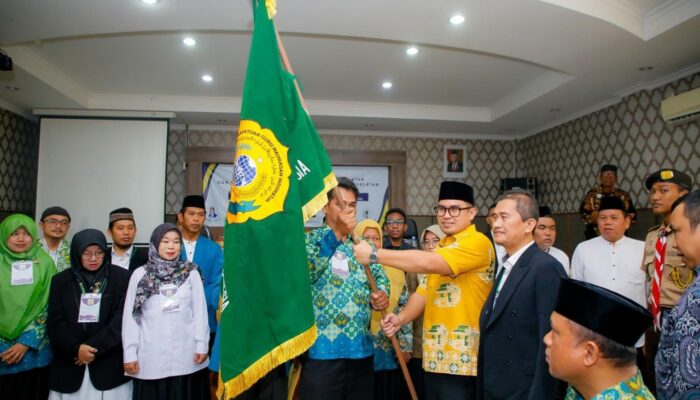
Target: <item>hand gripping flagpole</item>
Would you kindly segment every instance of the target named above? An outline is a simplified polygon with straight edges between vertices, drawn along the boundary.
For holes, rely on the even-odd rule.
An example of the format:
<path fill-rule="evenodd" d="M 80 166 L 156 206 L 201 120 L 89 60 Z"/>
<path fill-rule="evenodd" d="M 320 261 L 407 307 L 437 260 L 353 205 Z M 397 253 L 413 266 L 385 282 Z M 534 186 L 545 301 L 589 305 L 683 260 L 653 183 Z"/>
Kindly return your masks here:
<path fill-rule="evenodd" d="M 409 391 L 411 396 L 412 400 L 418 400 L 418 398 L 405 361 L 396 336 L 389 337 L 398 360 Z M 290 74 L 294 75 L 293 71 L 280 37 L 275 26 L 275 31 L 277 38 L 278 47 L 284 67 Z M 373 294 L 378 293 L 379 291 L 369 266 L 365 264 L 364 268 L 369 284 Z M 307 105 L 302 94 L 297 80 L 295 79 L 295 86 L 302 105 L 308 114 Z M 334 189 L 334 197 L 338 199 L 341 206 L 341 210 L 345 208 L 345 203 L 342 199 L 342 196 L 336 185 Z M 359 241 L 351 232 L 351 238 L 356 245 Z M 386 314 L 386 310 L 380 310 L 383 319 Z"/>

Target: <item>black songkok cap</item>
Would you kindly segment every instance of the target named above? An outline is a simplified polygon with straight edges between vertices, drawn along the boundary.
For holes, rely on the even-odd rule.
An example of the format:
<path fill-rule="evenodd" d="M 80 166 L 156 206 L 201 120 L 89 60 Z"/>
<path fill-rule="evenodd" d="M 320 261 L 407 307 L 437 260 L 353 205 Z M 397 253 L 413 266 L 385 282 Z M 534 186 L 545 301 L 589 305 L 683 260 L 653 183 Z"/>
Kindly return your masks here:
<path fill-rule="evenodd" d="M 70 223 L 71 219 L 70 215 L 67 210 L 59 206 L 53 206 L 44 210 L 41 216 L 40 220 L 43 221 L 47 216 L 54 215 L 59 215 L 64 216 L 68 218 L 68 219 Z"/>
<path fill-rule="evenodd" d="M 471 204 L 474 205 L 474 193 L 473 188 L 469 185 L 461 182 L 453 181 L 443 181 L 440 187 L 439 196 L 438 200 L 462 200 Z"/>
<path fill-rule="evenodd" d="M 551 217 L 552 213 L 550 207 L 548 206 L 540 206 L 539 209 L 539 217 Z"/>
<path fill-rule="evenodd" d="M 605 196 L 600 200 L 599 211 L 611 209 L 616 210 L 620 210 L 627 214 L 627 209 L 622 199 L 618 197 L 614 196 Z"/>
<path fill-rule="evenodd" d="M 205 203 L 203 196 L 199 195 L 187 195 L 183 200 L 181 211 L 188 207 L 191 207 L 204 209 L 206 208 Z"/>
<path fill-rule="evenodd" d="M 605 171 L 610 171 L 616 173 L 618 169 L 616 165 L 608 164 L 604 164 L 601 168 L 600 173 L 607 172 Z"/>
<path fill-rule="evenodd" d="M 624 346 L 633 347 L 641 336 L 650 326 L 653 320 L 652 315 L 645 308 L 628 298 L 602 287 L 581 281 L 566 278 L 562 278 L 557 301 L 554 311 L 588 329 Z"/>
<path fill-rule="evenodd" d="M 688 190 L 692 190 L 693 183 L 692 178 L 688 175 L 680 171 L 672 169 L 664 169 L 655 172 L 649 175 L 645 181 L 645 185 L 648 190 L 650 190 L 653 184 L 659 182 L 668 182 L 677 184 L 683 188 Z"/>

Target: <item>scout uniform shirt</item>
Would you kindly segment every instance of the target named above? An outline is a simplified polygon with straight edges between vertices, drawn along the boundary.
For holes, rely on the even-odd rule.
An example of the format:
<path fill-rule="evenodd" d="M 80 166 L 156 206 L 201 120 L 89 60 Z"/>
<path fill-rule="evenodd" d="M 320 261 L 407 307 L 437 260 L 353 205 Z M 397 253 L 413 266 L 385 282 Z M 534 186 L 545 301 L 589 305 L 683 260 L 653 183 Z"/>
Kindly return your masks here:
<path fill-rule="evenodd" d="M 689 287 L 693 280 L 694 275 L 693 270 L 687 267 L 680 252 L 673 247 L 675 240 L 675 234 L 672 232 L 667 235 L 664 264 L 660 288 L 660 296 L 659 303 L 662 308 L 672 308 L 677 304 L 684 291 Z M 655 261 L 655 245 L 659 234 L 668 227 L 662 225 L 651 228 L 646 236 L 642 269 L 646 273 L 648 283 L 653 280 L 655 272 L 654 259 Z M 649 290 L 648 301 L 651 305 L 651 290 Z"/>
<path fill-rule="evenodd" d="M 491 243 L 486 236 L 476 230 L 475 225 L 470 225 L 467 229 L 455 235 L 444 238 L 436 252 L 444 258 L 453 272 L 452 276 L 429 274 L 416 291 L 425 298 L 423 345 L 423 368 L 426 372 L 468 376 L 477 376 L 477 355 L 479 344 L 479 319 L 482 308 L 492 288 L 494 275 L 495 260 Z"/>
<path fill-rule="evenodd" d="M 606 400 L 610 399 L 619 400 L 654 400 L 654 397 L 645 385 L 642 379 L 641 375 L 638 370 L 636 375 L 629 379 L 621 382 L 613 387 L 609 388 L 594 396 L 591 400 Z M 566 400 L 585 400 L 576 390 L 569 386 L 565 399 Z"/>

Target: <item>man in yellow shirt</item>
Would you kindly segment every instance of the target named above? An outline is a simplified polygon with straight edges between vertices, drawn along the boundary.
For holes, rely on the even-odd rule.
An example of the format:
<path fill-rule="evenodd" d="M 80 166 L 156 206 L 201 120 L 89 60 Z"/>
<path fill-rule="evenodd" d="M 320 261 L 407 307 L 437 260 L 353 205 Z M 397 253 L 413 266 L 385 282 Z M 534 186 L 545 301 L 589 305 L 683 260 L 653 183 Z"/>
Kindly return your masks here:
<path fill-rule="evenodd" d="M 495 260 L 493 247 L 487 237 L 476 230 L 472 222 L 476 214 L 473 187 L 460 182 L 446 181 L 441 184 L 438 203 L 434 209 L 441 229 L 447 234 L 436 251 L 402 250 L 373 249 L 368 243 L 364 242 L 354 246 L 355 258 L 364 264 L 380 262 L 404 271 L 429 274 L 399 314 L 387 314 L 381 325 L 388 336 L 395 334 L 401 326 L 411 322 L 424 312 L 423 355 L 423 368 L 426 372 L 425 385 L 427 399 L 473 399 L 476 393 L 477 353 L 479 342 L 479 315 L 493 284 Z"/>

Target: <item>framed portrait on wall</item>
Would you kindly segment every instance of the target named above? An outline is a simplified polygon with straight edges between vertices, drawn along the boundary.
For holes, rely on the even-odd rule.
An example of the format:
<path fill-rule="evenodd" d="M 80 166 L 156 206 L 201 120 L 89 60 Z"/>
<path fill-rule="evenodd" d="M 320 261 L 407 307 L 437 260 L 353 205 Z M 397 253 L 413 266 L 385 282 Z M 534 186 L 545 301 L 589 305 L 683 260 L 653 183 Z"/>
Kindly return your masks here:
<path fill-rule="evenodd" d="M 466 151 L 466 146 L 462 145 L 445 145 L 443 150 L 442 157 L 444 166 L 443 167 L 443 177 L 448 178 L 466 178 L 467 173 L 466 170 L 467 166 Z"/>

